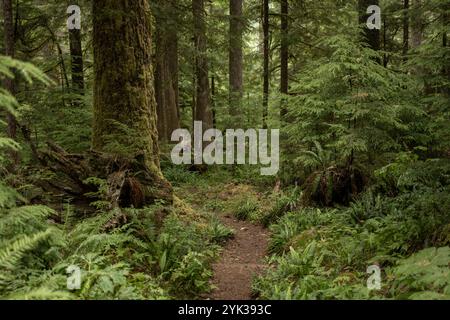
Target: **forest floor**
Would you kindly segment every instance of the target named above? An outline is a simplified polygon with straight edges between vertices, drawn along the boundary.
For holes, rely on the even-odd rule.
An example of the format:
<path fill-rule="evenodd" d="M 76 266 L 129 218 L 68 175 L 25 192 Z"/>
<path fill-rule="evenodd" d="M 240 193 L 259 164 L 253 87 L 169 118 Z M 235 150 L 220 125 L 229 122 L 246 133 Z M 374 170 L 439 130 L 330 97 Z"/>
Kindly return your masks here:
<path fill-rule="evenodd" d="M 270 237 L 269 230 L 254 222 L 240 220 L 235 217 L 234 212 L 238 205 L 244 201 L 250 196 L 254 197 L 259 195 L 253 186 L 236 183 L 218 183 L 214 185 L 185 185 L 176 192 L 191 205 L 194 210 L 201 210 L 216 216 L 222 224 L 234 231 L 234 236 L 225 243 L 219 258 L 212 266 L 213 272 L 211 283 L 213 290 L 208 294 L 203 295 L 202 298 L 212 300 L 252 300 L 252 281 L 255 276 L 262 273 L 266 267 L 263 260 L 267 255 L 268 242 Z"/>

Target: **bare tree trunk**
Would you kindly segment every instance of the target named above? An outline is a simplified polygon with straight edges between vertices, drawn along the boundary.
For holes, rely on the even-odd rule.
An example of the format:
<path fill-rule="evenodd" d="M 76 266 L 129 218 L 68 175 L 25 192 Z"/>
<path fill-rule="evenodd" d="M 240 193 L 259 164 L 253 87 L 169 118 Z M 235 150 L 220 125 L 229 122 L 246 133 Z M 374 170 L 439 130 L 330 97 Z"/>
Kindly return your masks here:
<path fill-rule="evenodd" d="M 446 48 L 448 45 L 448 37 L 447 32 L 450 26 L 450 13 L 449 15 L 450 8 L 450 4 L 446 4 L 448 5 L 443 8 L 444 12 L 442 18 L 443 27 L 442 42 L 443 47 Z M 450 83 L 450 66 L 447 64 L 443 69 L 443 74 L 448 80 Z M 443 89 L 443 92 L 450 96 L 450 86 L 446 85 Z"/>
<path fill-rule="evenodd" d="M 215 77 L 213 74 L 211 77 L 211 102 L 212 108 L 213 124 L 213 128 L 217 128 L 216 107 L 216 102 L 215 104 L 216 94 L 216 88 Z"/>
<path fill-rule="evenodd" d="M 196 52 L 195 70 L 196 78 L 196 102 L 195 107 L 194 120 L 203 122 L 203 129 L 210 129 L 213 125 L 213 120 L 211 108 L 211 102 L 209 80 L 209 75 L 208 77 L 209 70 L 207 54 L 206 23 L 204 0 L 192 0 L 192 6 L 194 22 L 194 41 Z"/>
<path fill-rule="evenodd" d="M 413 48 L 417 48 L 422 44 L 423 32 L 424 25 L 423 24 L 423 19 L 421 11 L 422 4 L 422 0 L 413 0 L 414 2 L 414 6 L 413 8 L 411 28 L 412 28 L 411 41 L 411 47 Z"/>
<path fill-rule="evenodd" d="M 388 23 L 388 19 L 384 19 L 383 28 L 383 51 L 384 49 L 383 58 L 383 65 L 385 68 L 387 67 L 389 62 L 388 45 L 387 35 Z"/>
<path fill-rule="evenodd" d="M 15 38 L 14 34 L 13 13 L 12 0 L 3 0 L 2 4 L 2 8 L 4 17 L 4 37 L 5 55 L 14 58 L 15 56 Z M 16 139 L 17 133 L 17 122 L 15 118 L 11 113 L 7 113 L 7 136 L 12 139 Z M 16 94 L 15 79 L 6 78 L 3 84 L 5 89 L 10 92 L 13 96 Z M 9 168 L 13 171 L 18 163 L 19 161 L 19 154 L 15 151 L 11 151 L 12 168 Z"/>
<path fill-rule="evenodd" d="M 84 68 L 82 47 L 81 36 L 81 30 L 77 29 L 70 29 L 69 32 L 69 40 L 70 48 L 71 66 L 72 90 L 76 95 L 83 96 L 85 87 L 84 80 Z M 74 104 L 77 106 L 81 106 L 82 102 L 79 97 L 74 100 Z"/>
<path fill-rule="evenodd" d="M 265 129 L 268 127 L 267 122 L 268 114 L 269 92 L 270 81 L 269 66 L 270 53 L 269 42 L 269 0 L 262 0 L 263 2 L 263 57 L 263 103 L 263 128 Z"/>
<path fill-rule="evenodd" d="M 177 19 L 174 13 L 176 9 L 171 1 L 164 0 L 159 2 L 159 9 L 156 15 L 156 60 L 155 85 L 158 120 L 158 131 L 160 140 L 166 141 L 170 141 L 172 132 L 180 127 L 178 96 L 178 37 L 176 29 L 177 23 Z"/>
<path fill-rule="evenodd" d="M 230 0 L 230 16 L 229 39 L 229 107 L 231 116 L 235 117 L 239 115 L 241 111 L 243 95 L 243 55 L 242 40 L 244 24 L 242 15 L 243 7 L 243 0 Z"/>
<path fill-rule="evenodd" d="M 281 0 L 281 37 L 280 60 L 281 64 L 280 85 L 280 90 L 281 94 L 285 96 L 289 94 L 289 35 L 288 37 L 289 29 L 289 22 L 288 18 L 289 12 L 289 5 L 288 0 Z M 287 112 L 286 97 L 283 96 L 281 106 L 281 117 L 282 121 L 285 117 Z"/>
<path fill-rule="evenodd" d="M 409 49 L 409 0 L 404 0 L 404 4 L 403 23 L 403 55 L 405 62 L 407 59 L 406 55 L 407 56 Z"/>

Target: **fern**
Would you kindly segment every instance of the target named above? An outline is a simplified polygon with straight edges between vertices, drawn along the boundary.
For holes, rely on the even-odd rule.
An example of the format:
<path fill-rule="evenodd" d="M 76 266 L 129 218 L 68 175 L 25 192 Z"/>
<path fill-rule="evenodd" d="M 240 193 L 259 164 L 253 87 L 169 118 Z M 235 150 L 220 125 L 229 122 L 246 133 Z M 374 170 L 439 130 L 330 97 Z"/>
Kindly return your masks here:
<path fill-rule="evenodd" d="M 395 279 L 392 289 L 401 292 L 401 295 L 410 299 L 450 299 L 450 247 L 443 247 L 439 248 L 431 248 L 425 249 L 417 253 L 406 259 L 400 261 L 397 267 L 392 270 L 392 275 Z"/>
<path fill-rule="evenodd" d="M 37 233 L 31 236 L 24 236 L 4 248 L 1 249 L 0 254 L 0 266 L 10 269 L 18 268 L 18 263 L 23 256 L 29 251 L 33 249 L 42 241 L 48 238 L 51 233 L 51 229 L 45 230 L 47 231 Z"/>
<path fill-rule="evenodd" d="M 16 292 L 6 297 L 9 300 L 71 300 L 75 299 L 75 296 L 69 292 L 65 291 L 56 291 L 49 289 L 45 287 L 41 287 L 27 292 Z"/>
<path fill-rule="evenodd" d="M 11 230 L 17 230 L 17 227 L 21 226 L 24 227 L 29 227 L 33 225 L 37 222 L 42 221 L 49 216 L 54 213 L 54 210 L 42 205 L 38 205 L 34 206 L 26 206 L 18 207 L 10 209 L 8 214 L 2 219 L 0 219 L 0 236 L 11 232 Z"/>

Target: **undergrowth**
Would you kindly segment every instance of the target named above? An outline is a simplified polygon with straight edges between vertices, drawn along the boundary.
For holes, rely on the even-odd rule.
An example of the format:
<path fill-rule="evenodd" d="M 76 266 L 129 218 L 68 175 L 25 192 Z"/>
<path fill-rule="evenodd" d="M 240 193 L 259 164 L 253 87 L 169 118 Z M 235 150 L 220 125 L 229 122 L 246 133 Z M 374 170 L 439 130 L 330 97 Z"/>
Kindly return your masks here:
<path fill-rule="evenodd" d="M 0 249 L 0 297 L 7 299 L 165 299 L 195 297 L 210 290 L 209 279 L 211 275 L 210 265 L 218 251 L 220 243 L 230 236 L 231 231 L 222 226 L 217 220 L 205 215 L 188 216 L 180 217 L 175 207 L 165 219 L 162 227 L 157 224 L 157 214 L 162 207 L 158 206 L 141 209 L 118 209 L 107 212 L 99 211 L 94 216 L 82 219 L 69 212 L 62 213 L 63 223 L 55 223 L 52 218 L 60 213 L 45 206 L 26 206 L 26 200 L 13 190 L 2 185 L 0 189 L 0 232 L 1 236 Z M 70 275 L 66 273 L 68 266 L 75 266 L 81 269 L 81 288 L 72 291 L 67 289 L 67 280 Z"/>
<path fill-rule="evenodd" d="M 263 299 L 450 299 L 450 214 L 450 163 L 446 160 L 430 160 L 425 162 L 418 161 L 406 166 L 390 165 L 379 173 L 377 183 L 347 207 L 325 208 L 313 208 L 303 207 L 293 210 L 286 208 L 282 217 L 271 226 L 272 236 L 269 247 L 272 256 L 267 261 L 273 267 L 254 281 L 254 291 Z M 367 268 L 372 265 L 378 265 L 382 271 L 382 289 L 370 291 L 367 287 Z"/>

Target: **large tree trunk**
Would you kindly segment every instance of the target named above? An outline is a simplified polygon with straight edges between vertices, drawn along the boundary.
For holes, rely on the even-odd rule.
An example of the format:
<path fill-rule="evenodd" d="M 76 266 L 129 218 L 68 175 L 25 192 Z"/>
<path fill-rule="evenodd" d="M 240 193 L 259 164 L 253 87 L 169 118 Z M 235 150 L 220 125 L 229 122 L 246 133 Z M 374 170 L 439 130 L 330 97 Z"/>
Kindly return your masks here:
<path fill-rule="evenodd" d="M 269 95 L 269 84 L 270 86 L 269 79 L 270 76 L 269 71 L 269 60 L 270 56 L 269 39 L 269 0 L 263 0 L 263 61 L 263 128 L 266 130 L 267 126 Z"/>
<path fill-rule="evenodd" d="M 2 4 L 2 8 L 4 17 L 4 39 L 5 55 L 14 58 L 15 54 L 15 38 L 14 34 L 13 13 L 12 0 L 3 0 Z M 16 139 L 17 133 L 17 123 L 15 118 L 12 114 L 8 113 L 7 116 L 7 136 L 12 139 Z M 6 78 L 3 84 L 5 89 L 15 96 L 16 91 L 14 79 Z M 19 155 L 16 151 L 12 151 L 11 153 L 12 167 L 9 169 L 13 170 L 19 161 Z"/>
<path fill-rule="evenodd" d="M 368 7 L 372 5 L 379 5 L 379 0 L 358 0 L 359 24 L 364 25 L 365 35 L 365 39 L 370 48 L 377 51 L 380 50 L 380 30 L 376 29 L 370 29 L 365 26 L 370 16 L 367 12 Z"/>
<path fill-rule="evenodd" d="M 180 127 L 179 111 L 178 84 L 178 48 L 177 19 L 174 13 L 176 9 L 174 5 L 173 1 L 164 0 L 158 2 L 158 12 L 155 14 L 156 18 L 156 62 L 155 85 L 158 120 L 158 131 L 160 140 L 166 141 L 170 141 L 172 132 Z"/>
<path fill-rule="evenodd" d="M 243 0 L 230 0 L 230 16 L 229 39 L 229 107 L 231 116 L 236 117 L 241 112 L 243 93 L 243 51 L 242 42 L 244 23 L 242 14 L 243 8 Z"/>
<path fill-rule="evenodd" d="M 194 43 L 196 51 L 195 67 L 196 81 L 196 96 L 194 118 L 195 121 L 201 121 L 203 124 L 203 129 L 209 129 L 213 127 L 213 119 L 211 107 L 211 101 L 209 81 L 209 77 L 208 75 L 209 71 L 207 53 L 206 25 L 204 0 L 192 0 L 192 4 L 194 23 Z"/>
<path fill-rule="evenodd" d="M 103 164 L 111 171 L 107 181 L 113 180 L 110 185 L 119 178 L 121 182 L 120 189 L 127 188 L 126 194 L 141 193 L 143 198 L 139 205 L 147 204 L 159 196 L 164 188 L 170 198 L 170 187 L 162 175 L 159 164 L 158 135 L 156 125 L 156 107 L 153 84 L 151 26 L 151 16 L 147 0 L 95 0 L 93 4 L 93 34 L 95 83 L 94 90 L 94 109 L 93 152 L 112 155 L 113 161 Z M 125 194 L 122 198 L 130 198 Z"/>
<path fill-rule="evenodd" d="M 289 29 L 289 22 L 288 18 L 289 10 L 289 5 L 288 0 L 281 0 L 281 36 L 280 59 L 281 66 L 280 79 L 280 93 L 285 96 L 282 98 L 281 111 L 281 119 L 284 120 L 287 112 L 286 100 L 286 96 L 289 92 L 289 35 L 288 37 Z"/>

